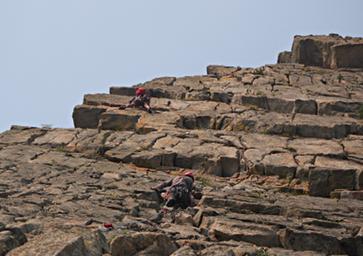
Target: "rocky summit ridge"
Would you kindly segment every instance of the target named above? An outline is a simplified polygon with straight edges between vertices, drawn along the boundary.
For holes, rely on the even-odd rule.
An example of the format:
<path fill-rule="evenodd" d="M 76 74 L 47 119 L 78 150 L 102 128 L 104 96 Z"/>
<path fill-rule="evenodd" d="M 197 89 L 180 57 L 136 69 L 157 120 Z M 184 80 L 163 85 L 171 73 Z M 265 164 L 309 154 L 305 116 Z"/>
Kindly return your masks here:
<path fill-rule="evenodd" d="M 245 68 L 214 65 L 208 66 L 206 75 L 181 77 L 163 77 L 132 86 L 111 86 L 109 94 L 86 94 L 82 104 L 75 107 L 73 113 L 74 129 L 57 129 L 15 126 L 0 135 L 0 255 L 72 255 L 76 256 L 95 255 L 258 255 L 363 255 L 363 74 L 362 39 L 331 36 L 295 36 L 291 52 L 281 53 L 277 64 L 253 68 Z M 160 217 L 161 203 L 158 195 L 150 187 L 181 173 L 185 170 L 192 170 L 196 176 L 197 206 L 181 210 L 170 210 Z M 151 96 L 152 114 L 136 108 L 121 109 L 142 85 Z"/>

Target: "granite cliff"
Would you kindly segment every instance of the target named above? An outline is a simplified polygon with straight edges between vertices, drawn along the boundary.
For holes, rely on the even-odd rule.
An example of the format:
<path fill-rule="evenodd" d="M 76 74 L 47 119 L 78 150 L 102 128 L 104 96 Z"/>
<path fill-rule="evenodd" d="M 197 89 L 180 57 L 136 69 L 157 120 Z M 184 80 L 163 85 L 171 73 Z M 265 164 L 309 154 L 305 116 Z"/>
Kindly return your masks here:
<path fill-rule="evenodd" d="M 0 255 L 180 255 L 363 255 L 363 72 L 362 39 L 331 36 L 319 36 L 295 37 L 291 52 L 280 53 L 278 64 L 252 68 L 246 68 L 212 65 L 207 67 L 207 75 L 180 77 L 163 77 L 132 86 L 111 86 L 109 94 L 88 94 L 81 105 L 75 106 L 73 113 L 74 129 L 55 129 L 15 126 L 0 135 Z M 197 206 L 183 210 L 173 210 L 158 218 L 161 209 L 160 198 L 150 187 L 185 170 L 193 170 L 196 176 L 196 189 L 200 195 Z M 150 114 L 140 109 L 118 109 L 128 102 L 139 86 L 146 88 L 152 97 L 151 104 L 155 112 Z M 104 223 L 111 223 L 113 228 L 105 228 Z"/>

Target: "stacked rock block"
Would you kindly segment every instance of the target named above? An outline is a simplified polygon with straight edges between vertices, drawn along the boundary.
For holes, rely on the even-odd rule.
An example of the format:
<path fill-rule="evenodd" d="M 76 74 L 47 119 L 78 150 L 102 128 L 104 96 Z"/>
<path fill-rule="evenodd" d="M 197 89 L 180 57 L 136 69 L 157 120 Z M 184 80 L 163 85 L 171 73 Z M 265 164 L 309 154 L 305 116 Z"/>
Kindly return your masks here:
<path fill-rule="evenodd" d="M 298 63 L 313 66 L 317 66 L 327 68 L 363 68 L 363 38 L 342 37 L 336 34 L 331 34 L 328 36 L 295 36 L 291 52 L 285 51 L 279 54 L 278 63 Z"/>

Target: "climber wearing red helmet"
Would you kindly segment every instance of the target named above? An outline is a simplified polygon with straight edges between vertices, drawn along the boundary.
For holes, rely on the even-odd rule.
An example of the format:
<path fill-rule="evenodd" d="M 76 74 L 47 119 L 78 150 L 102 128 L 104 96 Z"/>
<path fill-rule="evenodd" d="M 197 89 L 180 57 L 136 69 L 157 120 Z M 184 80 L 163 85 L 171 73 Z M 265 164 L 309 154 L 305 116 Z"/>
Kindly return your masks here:
<path fill-rule="evenodd" d="M 160 193 L 162 198 L 165 200 L 165 206 L 170 207 L 178 208 L 179 207 L 183 209 L 193 205 L 193 199 L 192 192 L 194 184 L 194 176 L 192 172 L 188 171 L 181 176 L 178 176 L 157 186 L 152 188 Z"/>
<path fill-rule="evenodd" d="M 140 96 L 145 94 L 145 89 L 143 88 L 137 88 L 136 91 L 136 96 Z"/>
<path fill-rule="evenodd" d="M 194 182 L 194 177 L 193 172 L 189 171 L 186 172 L 182 175 L 190 177 L 193 179 Z"/>
<path fill-rule="evenodd" d="M 150 97 L 147 94 L 145 89 L 141 87 L 138 87 L 135 92 L 136 96 L 132 98 L 126 106 L 122 107 L 119 108 L 121 109 L 131 107 L 135 107 L 142 108 L 151 113 L 150 101 Z"/>

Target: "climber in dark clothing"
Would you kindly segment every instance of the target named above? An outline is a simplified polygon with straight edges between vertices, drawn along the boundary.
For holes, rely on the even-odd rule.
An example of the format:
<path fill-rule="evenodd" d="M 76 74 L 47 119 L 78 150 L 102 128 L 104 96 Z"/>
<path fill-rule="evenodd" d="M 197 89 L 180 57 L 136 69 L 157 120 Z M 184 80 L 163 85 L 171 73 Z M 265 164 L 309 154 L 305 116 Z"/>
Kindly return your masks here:
<path fill-rule="evenodd" d="M 152 188 L 160 193 L 161 197 L 165 200 L 165 206 L 170 207 L 179 208 L 179 207 L 184 209 L 188 207 L 193 205 L 193 198 L 192 193 L 194 181 L 194 177 L 192 172 L 187 172 L 182 176 L 178 176 L 157 186 Z"/>
<path fill-rule="evenodd" d="M 146 94 L 146 92 L 144 88 L 137 88 L 136 91 L 136 96 L 135 96 L 130 100 L 128 104 L 119 108 L 122 109 L 132 107 L 136 107 L 145 109 L 147 112 L 151 113 L 150 101 L 150 97 Z"/>

